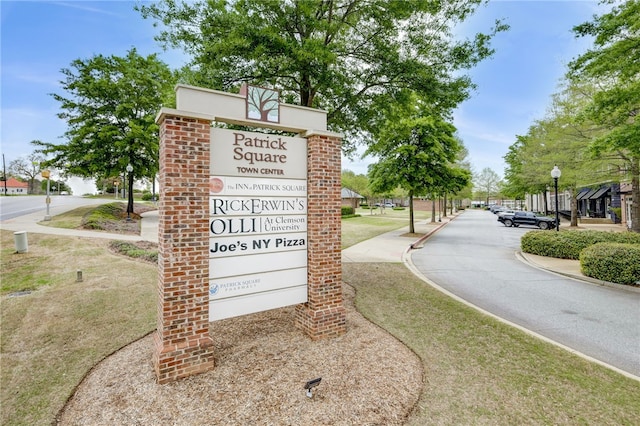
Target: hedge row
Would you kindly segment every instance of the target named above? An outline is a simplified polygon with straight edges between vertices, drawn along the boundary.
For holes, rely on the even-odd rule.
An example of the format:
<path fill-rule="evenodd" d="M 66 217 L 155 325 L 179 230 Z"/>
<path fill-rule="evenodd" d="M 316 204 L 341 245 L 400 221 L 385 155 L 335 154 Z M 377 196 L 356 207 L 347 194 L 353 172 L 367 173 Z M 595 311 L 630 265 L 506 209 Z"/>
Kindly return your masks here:
<path fill-rule="evenodd" d="M 342 206 L 341 209 L 341 216 L 349 216 L 354 215 L 355 211 L 356 210 L 352 207 L 348 206 Z"/>
<path fill-rule="evenodd" d="M 153 198 L 154 200 L 154 194 L 150 192 L 143 192 L 141 199 L 144 201 L 151 201 Z M 155 201 L 158 201 L 159 199 L 159 194 L 155 194 Z"/>
<path fill-rule="evenodd" d="M 590 277 L 605 281 L 629 285 L 640 284 L 640 245 L 636 244 L 604 243 L 598 243 L 584 249 L 580 255 L 580 263 L 583 274 Z"/>
<path fill-rule="evenodd" d="M 565 231 L 560 232 L 532 231 L 525 234 L 521 239 L 521 251 L 542 256 L 569 259 L 580 260 L 582 274 L 597 279 L 622 284 L 632 285 L 640 283 L 640 234 L 598 231 Z"/>
<path fill-rule="evenodd" d="M 598 243 L 606 242 L 611 243 L 632 244 L 636 244 L 640 245 L 640 234 L 628 232 L 598 231 L 590 230 L 581 231 L 569 230 L 564 230 L 560 232 L 534 231 L 526 233 L 521 239 L 521 250 L 524 252 L 542 256 L 576 260 L 580 259 L 580 253 L 586 248 Z"/>

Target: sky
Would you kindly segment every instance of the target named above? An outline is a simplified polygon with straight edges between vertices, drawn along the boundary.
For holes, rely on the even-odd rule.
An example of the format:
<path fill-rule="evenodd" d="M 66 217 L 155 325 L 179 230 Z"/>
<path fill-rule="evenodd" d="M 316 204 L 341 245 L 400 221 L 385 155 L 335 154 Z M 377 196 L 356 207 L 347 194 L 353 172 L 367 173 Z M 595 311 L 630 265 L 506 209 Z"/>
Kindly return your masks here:
<path fill-rule="evenodd" d="M 87 59 L 97 54 L 123 56 L 134 46 L 141 55 L 155 53 L 172 68 L 180 68 L 185 58 L 179 51 L 164 52 L 153 38 L 158 30 L 133 9 L 135 1 L 14 1 L 0 0 L 0 70 L 1 76 L 0 149 L 7 163 L 19 157 L 24 157 L 33 152 L 32 140 L 61 143 L 67 125 L 55 116 L 61 109 L 50 93 L 64 94 L 60 81 L 63 77 L 61 69 L 68 68 L 74 59 Z M 571 30 L 574 26 L 592 19 L 593 15 L 603 12 L 595 1 L 558 0 L 552 1 L 492 0 L 456 31 L 461 35 L 488 32 L 496 19 L 503 19 L 512 28 L 493 39 L 495 54 L 467 72 L 478 88 L 454 113 L 454 123 L 465 146 L 474 172 L 489 168 L 503 177 L 505 165 L 503 157 L 519 135 L 524 135 L 535 120 L 543 118 L 552 94 L 556 92 L 569 62 L 590 47 L 591 40 L 575 38 Z M 376 159 L 356 157 L 343 160 L 342 168 L 366 175 L 368 165 Z"/>

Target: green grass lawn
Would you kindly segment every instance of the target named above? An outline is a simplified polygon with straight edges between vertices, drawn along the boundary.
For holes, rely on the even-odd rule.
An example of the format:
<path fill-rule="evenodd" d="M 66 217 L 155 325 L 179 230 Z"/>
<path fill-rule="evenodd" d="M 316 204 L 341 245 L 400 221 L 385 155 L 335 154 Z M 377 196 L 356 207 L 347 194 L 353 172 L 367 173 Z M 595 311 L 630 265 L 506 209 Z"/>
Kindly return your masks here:
<path fill-rule="evenodd" d="M 79 382 L 90 368 L 112 352 L 151 331 L 155 325 L 157 267 L 153 264 L 133 261 L 108 251 L 108 240 L 74 238 L 29 233 L 29 252 L 17 255 L 12 247 L 13 232 L 1 231 L 2 306 L 1 315 L 2 332 L 0 342 L 1 365 L 0 374 L 1 410 L 0 423 L 4 425 L 49 425 Z M 32 290 L 28 296 L 11 297 L 10 292 Z M 76 282 L 77 270 L 83 270 L 83 282 Z"/>
<path fill-rule="evenodd" d="M 424 366 L 425 382 L 418 405 L 407 424 L 416 425 L 434 424 L 467 425 L 472 424 L 525 425 L 635 425 L 640 417 L 640 383 L 529 335 L 483 314 L 444 295 L 413 275 L 403 264 L 344 263 L 342 280 L 356 288 L 356 308 L 366 317 L 398 338 L 419 356 Z"/>
<path fill-rule="evenodd" d="M 357 209 L 355 213 L 361 215 L 358 217 L 353 217 L 342 220 L 342 243 L 341 248 L 344 249 L 353 245 L 381 234 L 401 228 L 409 225 L 409 210 L 395 210 L 387 208 L 383 212 L 379 209 L 368 210 L 362 209 Z M 413 221 L 426 220 L 431 217 L 431 214 L 426 212 L 415 212 Z"/>
<path fill-rule="evenodd" d="M 640 383 L 539 340 L 484 315 L 447 297 L 417 278 L 401 264 L 343 264 L 343 280 L 357 290 L 356 306 L 366 317 L 398 338 L 419 356 L 424 366 L 424 385 L 419 402 L 409 421 L 411 425 L 438 424 L 564 424 L 633 425 L 640 417 Z M 13 251 L 13 232 L 1 231 L 2 294 L 0 360 L 1 424 L 6 425 L 49 425 L 75 387 L 90 368 L 115 350 L 149 332 L 155 327 L 157 268 L 154 264 L 129 259 L 109 251 L 109 241 L 34 234 L 29 234 L 29 253 L 18 254 Z M 342 220 L 343 247 L 349 246 L 372 236 L 408 225 L 408 211 L 389 211 L 382 215 L 364 216 Z M 10 297 L 9 293 L 21 290 L 34 290 L 27 297 Z M 75 282 L 77 269 L 83 270 L 84 282 Z"/>

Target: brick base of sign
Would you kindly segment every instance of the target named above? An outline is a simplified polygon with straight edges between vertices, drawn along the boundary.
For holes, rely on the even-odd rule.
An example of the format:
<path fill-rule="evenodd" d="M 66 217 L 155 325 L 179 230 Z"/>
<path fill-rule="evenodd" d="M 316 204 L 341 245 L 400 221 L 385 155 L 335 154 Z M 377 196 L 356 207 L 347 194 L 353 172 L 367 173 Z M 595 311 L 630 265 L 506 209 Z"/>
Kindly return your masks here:
<path fill-rule="evenodd" d="M 346 330 L 346 312 L 343 305 L 341 253 L 341 141 L 339 137 L 311 133 L 306 135 L 308 146 L 308 192 L 307 196 L 308 234 L 308 282 L 307 286 L 308 302 L 296 307 L 296 326 L 313 339 L 320 339 L 333 337 L 343 334 Z"/>
<path fill-rule="evenodd" d="M 210 235 L 209 198 L 211 122 L 206 119 L 183 116 L 172 112 L 164 115 L 160 123 L 160 146 L 159 165 L 160 198 L 159 213 L 158 316 L 154 344 L 153 362 L 158 383 L 166 383 L 210 370 L 214 367 L 213 343 L 209 333 L 209 241 Z M 343 303 L 341 263 L 341 138 L 332 133 L 311 131 L 306 134 L 308 167 L 307 186 L 307 302 L 296 306 L 296 325 L 314 340 L 335 337 L 346 332 L 346 313 Z"/>
<path fill-rule="evenodd" d="M 160 167 L 159 242 L 157 324 L 153 361 L 158 383 L 165 383 L 209 370 L 214 367 L 213 345 L 209 330 L 209 219 L 207 206 L 209 197 L 210 121 L 179 116 L 167 116 L 160 125 Z"/>
<path fill-rule="evenodd" d="M 332 309 L 313 310 L 306 304 L 296 305 L 296 326 L 306 334 L 313 340 L 318 340 L 335 337 L 339 336 L 346 332 L 346 312 L 344 307 L 340 307 Z"/>
<path fill-rule="evenodd" d="M 189 376 L 206 372 L 214 368 L 213 340 L 209 338 L 205 338 L 194 344 L 185 343 L 172 348 L 164 346 L 157 333 L 154 334 L 154 342 L 155 350 L 153 356 L 153 363 L 158 384 L 163 384 L 175 381 Z"/>

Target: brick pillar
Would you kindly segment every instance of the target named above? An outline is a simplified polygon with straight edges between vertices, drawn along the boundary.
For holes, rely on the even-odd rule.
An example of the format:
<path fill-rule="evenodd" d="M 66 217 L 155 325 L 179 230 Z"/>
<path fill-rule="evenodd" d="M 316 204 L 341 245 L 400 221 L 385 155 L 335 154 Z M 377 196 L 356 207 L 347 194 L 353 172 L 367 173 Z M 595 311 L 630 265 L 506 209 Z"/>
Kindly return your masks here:
<path fill-rule="evenodd" d="M 213 343 L 209 333 L 209 270 L 208 250 L 209 246 L 209 207 L 210 121 L 166 114 L 160 124 L 160 160 L 159 177 L 160 189 L 159 212 L 159 261 L 157 329 L 154 338 L 155 349 L 153 361 L 158 383 L 165 383 L 212 369 L 214 365 Z"/>
<path fill-rule="evenodd" d="M 307 229 L 308 251 L 308 302 L 296 306 L 296 325 L 314 340 L 337 336 L 346 332 L 346 313 L 343 303 L 341 257 L 341 138 L 331 134 L 311 133 L 306 134 L 308 146 L 308 225 Z"/>

